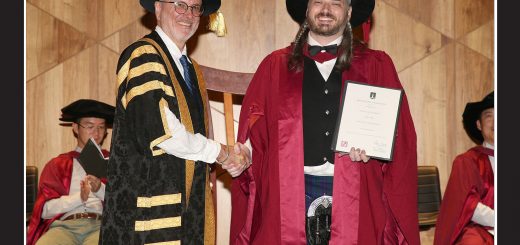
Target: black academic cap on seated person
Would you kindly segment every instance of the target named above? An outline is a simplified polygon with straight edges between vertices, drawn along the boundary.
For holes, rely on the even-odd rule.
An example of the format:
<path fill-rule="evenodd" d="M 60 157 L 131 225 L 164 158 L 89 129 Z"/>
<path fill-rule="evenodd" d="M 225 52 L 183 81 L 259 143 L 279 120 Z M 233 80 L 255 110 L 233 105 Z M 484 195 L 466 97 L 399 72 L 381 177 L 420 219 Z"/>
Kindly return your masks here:
<path fill-rule="evenodd" d="M 372 13 L 375 5 L 375 0 L 351 0 L 352 11 L 351 15 L 350 23 L 353 28 L 360 25 L 368 19 Z M 297 23 L 302 24 L 306 18 L 306 15 L 308 0 L 286 0 L 286 7 L 289 14 Z"/>
<path fill-rule="evenodd" d="M 113 123 L 115 111 L 115 107 L 105 103 L 99 101 L 88 99 L 80 99 L 66 106 L 61 109 L 62 114 L 59 120 L 66 122 L 76 122 L 78 119 L 86 117 L 93 117 L 105 119 L 106 124 L 110 125 Z"/>
<path fill-rule="evenodd" d="M 202 0 L 202 4 L 201 4 L 204 9 L 202 16 L 207 16 L 218 10 L 221 4 L 221 0 Z M 157 0 L 140 0 L 140 2 L 141 6 L 147 10 L 148 12 L 155 13 L 155 9 L 154 4 Z M 173 0 L 164 0 L 169 2 L 173 2 Z"/>
<path fill-rule="evenodd" d="M 475 141 L 480 144 L 482 143 L 484 139 L 480 130 L 477 128 L 476 121 L 480 119 L 481 113 L 485 110 L 489 108 L 494 108 L 494 91 L 490 93 L 479 102 L 473 102 L 467 103 L 464 111 L 462 116 L 463 118 L 463 124 L 466 131 L 471 138 Z"/>

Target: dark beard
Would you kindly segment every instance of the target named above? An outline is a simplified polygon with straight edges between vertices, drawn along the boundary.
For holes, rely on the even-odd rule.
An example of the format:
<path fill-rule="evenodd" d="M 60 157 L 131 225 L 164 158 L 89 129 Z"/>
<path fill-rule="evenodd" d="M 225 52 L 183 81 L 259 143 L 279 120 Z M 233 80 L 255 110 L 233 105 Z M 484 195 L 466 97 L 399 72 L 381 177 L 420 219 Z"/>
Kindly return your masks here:
<path fill-rule="evenodd" d="M 314 19 L 315 18 L 308 18 L 307 21 L 308 22 L 310 31 L 311 31 L 319 35 L 326 36 L 331 36 L 336 34 L 340 31 L 341 27 L 341 23 L 337 23 L 336 25 L 330 26 L 324 26 L 326 25 L 321 26 L 317 24 L 316 23 Z M 337 21 L 336 17 L 330 14 L 326 13 L 319 13 L 316 17 L 316 18 L 323 17 L 327 17 Z"/>

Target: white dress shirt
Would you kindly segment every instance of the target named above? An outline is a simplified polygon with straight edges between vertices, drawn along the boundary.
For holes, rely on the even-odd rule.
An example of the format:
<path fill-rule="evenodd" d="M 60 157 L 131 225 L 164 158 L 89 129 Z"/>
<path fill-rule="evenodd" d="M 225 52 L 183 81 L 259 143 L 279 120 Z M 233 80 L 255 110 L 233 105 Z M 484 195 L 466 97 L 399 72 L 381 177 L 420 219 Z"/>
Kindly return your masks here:
<path fill-rule="evenodd" d="M 200 134 L 195 134 L 188 132 L 183 124 L 178 119 L 175 114 L 165 107 L 167 121 L 172 137 L 158 144 L 159 147 L 169 154 L 184 159 L 196 161 L 203 161 L 207 163 L 214 163 L 221 149 L 220 143 L 207 138 Z M 184 79 L 184 70 L 179 60 L 182 56 L 187 54 L 186 46 L 184 46 L 182 52 L 158 25 L 155 30 L 166 45 L 168 50 L 181 74 Z M 188 57 L 188 61 L 191 62 Z"/>
<path fill-rule="evenodd" d="M 494 209 L 492 209 L 486 205 L 480 202 L 479 202 L 474 212 L 471 220 L 476 223 L 486 226 L 494 227 L 495 221 L 495 214 Z M 491 163 L 492 169 L 494 173 L 495 170 L 495 160 L 494 156 L 488 156 Z M 484 141 L 483 146 L 490 149 L 494 149 L 493 145 L 486 142 L 485 143 Z"/>
<path fill-rule="evenodd" d="M 44 205 L 41 217 L 44 219 L 49 219 L 59 214 L 64 213 L 60 220 L 62 220 L 71 215 L 77 213 L 89 212 L 92 213 L 102 214 L 103 208 L 102 200 L 104 200 L 105 188 L 105 184 L 101 183 L 100 189 L 95 193 L 91 192 L 86 202 L 82 202 L 80 194 L 80 181 L 86 177 L 86 172 L 77 160 L 75 157 L 73 160 L 73 166 L 69 194 L 47 201 Z M 81 153 L 81 148 L 77 147 L 76 151 Z"/>

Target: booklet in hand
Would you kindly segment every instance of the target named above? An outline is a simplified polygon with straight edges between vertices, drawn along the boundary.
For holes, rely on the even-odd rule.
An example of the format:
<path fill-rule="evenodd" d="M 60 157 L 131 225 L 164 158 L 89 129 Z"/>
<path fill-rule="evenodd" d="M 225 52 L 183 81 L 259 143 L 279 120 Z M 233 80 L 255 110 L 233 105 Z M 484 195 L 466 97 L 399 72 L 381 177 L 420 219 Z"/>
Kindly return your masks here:
<path fill-rule="evenodd" d="M 90 138 L 83 149 L 79 156 L 78 160 L 84 169 L 87 174 L 95 176 L 98 178 L 106 178 L 107 172 L 108 158 L 104 157 L 98 145 L 94 142 L 92 138 Z"/>

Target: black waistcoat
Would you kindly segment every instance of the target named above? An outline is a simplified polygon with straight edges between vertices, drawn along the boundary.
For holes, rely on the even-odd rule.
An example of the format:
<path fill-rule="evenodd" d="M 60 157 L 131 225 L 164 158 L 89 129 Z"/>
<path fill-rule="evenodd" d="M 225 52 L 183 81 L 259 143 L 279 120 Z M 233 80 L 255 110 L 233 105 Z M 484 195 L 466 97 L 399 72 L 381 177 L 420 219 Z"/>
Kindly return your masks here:
<path fill-rule="evenodd" d="M 304 162 L 305 166 L 318 166 L 328 161 L 334 164 L 334 153 L 331 149 L 332 140 L 338 114 L 341 88 L 341 74 L 335 67 L 332 71 L 326 83 L 316 65 L 314 60 L 304 56 L 304 67 L 302 101 L 303 127 L 304 143 Z"/>

